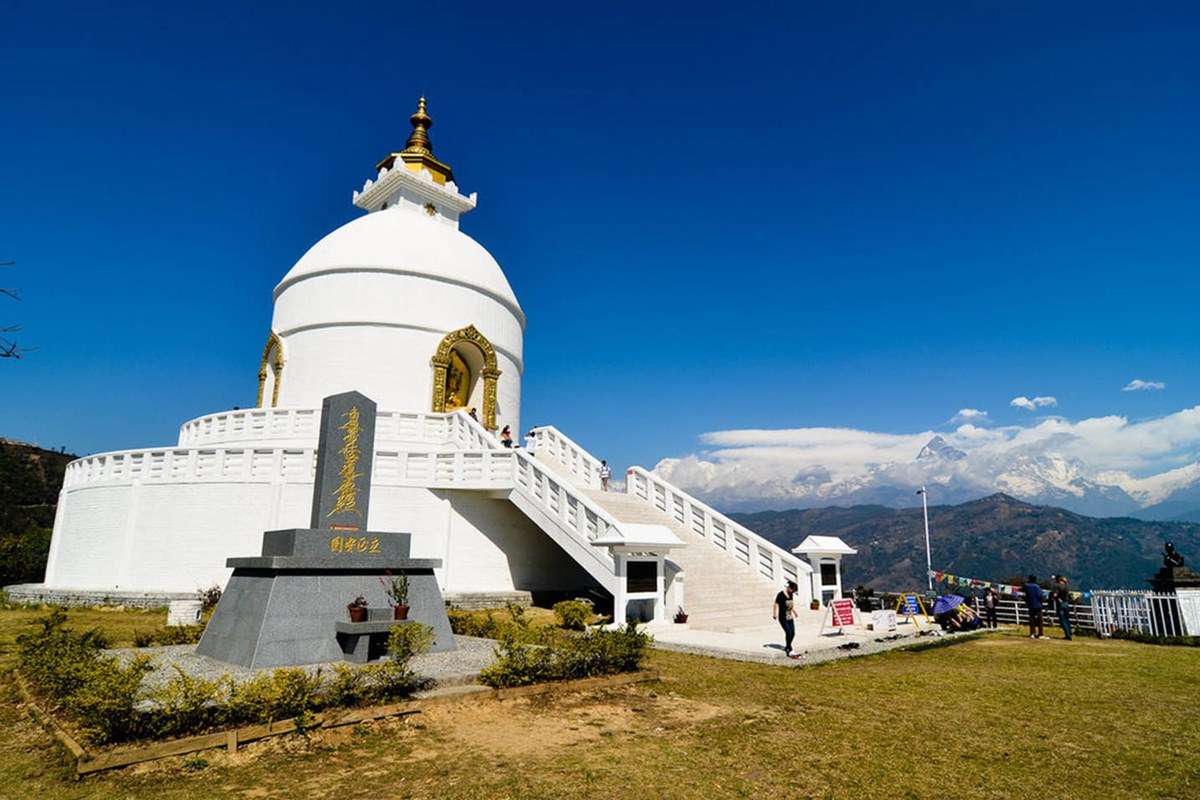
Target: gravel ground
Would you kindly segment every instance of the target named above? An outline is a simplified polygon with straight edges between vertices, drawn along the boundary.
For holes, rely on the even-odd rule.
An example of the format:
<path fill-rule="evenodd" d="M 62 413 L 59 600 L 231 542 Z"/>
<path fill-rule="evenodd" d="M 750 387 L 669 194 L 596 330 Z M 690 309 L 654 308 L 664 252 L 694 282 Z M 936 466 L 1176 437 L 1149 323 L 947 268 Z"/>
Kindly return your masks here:
<path fill-rule="evenodd" d="M 139 654 L 151 656 L 154 669 L 144 678 L 143 685 L 147 688 L 156 688 L 165 684 L 178 674 L 176 669 L 192 677 L 212 680 L 228 673 L 239 684 L 263 672 L 269 672 L 274 668 L 253 669 L 218 661 L 195 653 L 196 644 L 145 648 L 124 648 L 107 651 L 125 662 Z M 494 661 L 494 641 L 464 636 L 454 636 L 459 649 L 454 651 L 424 654 L 414 658 L 412 665 L 415 672 L 424 677 L 434 680 L 438 686 L 450 686 L 474 683 L 480 671 Z M 333 664 L 305 665 L 300 668 L 312 675 L 322 668 L 328 670 Z"/>

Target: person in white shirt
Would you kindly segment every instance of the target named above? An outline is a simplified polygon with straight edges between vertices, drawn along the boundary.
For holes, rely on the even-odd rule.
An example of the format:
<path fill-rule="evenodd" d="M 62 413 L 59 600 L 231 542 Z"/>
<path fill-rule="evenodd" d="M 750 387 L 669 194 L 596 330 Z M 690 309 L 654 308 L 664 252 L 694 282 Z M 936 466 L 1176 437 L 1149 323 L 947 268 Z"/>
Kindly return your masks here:
<path fill-rule="evenodd" d="M 612 473 L 611 469 L 605 460 L 602 460 L 599 472 L 602 490 L 606 492 L 608 489 L 608 483 Z"/>

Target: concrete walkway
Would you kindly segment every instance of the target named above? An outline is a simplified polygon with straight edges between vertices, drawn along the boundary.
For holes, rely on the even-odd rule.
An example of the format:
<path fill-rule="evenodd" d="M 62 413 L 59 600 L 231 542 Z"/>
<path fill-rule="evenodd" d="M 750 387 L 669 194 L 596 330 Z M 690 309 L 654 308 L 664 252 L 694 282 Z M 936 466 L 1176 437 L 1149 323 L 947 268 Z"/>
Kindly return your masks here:
<path fill-rule="evenodd" d="M 861 625 L 844 628 L 842 634 L 821 635 L 819 625 L 798 625 L 792 649 L 802 657 L 794 659 L 786 657 L 783 650 L 783 632 L 777 622 L 759 627 L 723 632 L 690 629 L 688 625 L 656 624 L 645 629 L 655 637 L 654 646 L 663 649 L 713 657 L 772 664 L 782 666 L 800 666 L 852 656 L 865 655 L 914 644 L 918 639 L 913 624 L 900 624 L 894 632 L 872 631 Z M 935 624 L 922 624 L 921 630 L 942 632 Z M 973 635 L 976 631 L 965 634 L 951 634 L 956 637 Z M 928 641 L 937 637 L 930 636 L 921 638 Z"/>

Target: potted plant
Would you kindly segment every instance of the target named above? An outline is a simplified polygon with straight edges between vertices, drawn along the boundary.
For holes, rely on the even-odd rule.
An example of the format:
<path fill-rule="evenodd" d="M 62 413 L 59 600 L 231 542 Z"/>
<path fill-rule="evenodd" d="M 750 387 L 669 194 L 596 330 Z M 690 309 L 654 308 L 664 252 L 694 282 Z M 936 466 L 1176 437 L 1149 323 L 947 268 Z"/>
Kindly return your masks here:
<path fill-rule="evenodd" d="M 686 624 L 688 620 L 688 614 L 680 606 L 674 616 L 674 622 L 677 624 Z"/>
<path fill-rule="evenodd" d="M 389 603 L 393 608 L 395 620 L 407 620 L 409 608 L 408 602 L 409 582 L 406 573 L 396 576 L 390 576 L 386 581 L 381 577 Z"/>
<path fill-rule="evenodd" d="M 819 599 L 815 598 L 810 601 L 810 610 L 820 610 L 821 604 Z"/>
<path fill-rule="evenodd" d="M 368 605 L 366 599 L 361 595 L 357 597 L 347 606 L 351 622 L 365 622 L 367 619 L 367 613 Z"/>

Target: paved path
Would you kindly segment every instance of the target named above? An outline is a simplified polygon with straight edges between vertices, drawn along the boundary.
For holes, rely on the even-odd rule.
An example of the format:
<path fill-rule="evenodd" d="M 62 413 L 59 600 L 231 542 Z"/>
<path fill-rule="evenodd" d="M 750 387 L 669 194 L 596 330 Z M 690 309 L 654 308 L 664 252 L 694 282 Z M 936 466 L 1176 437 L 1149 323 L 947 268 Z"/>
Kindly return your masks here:
<path fill-rule="evenodd" d="M 932 640 L 934 636 L 918 637 L 911 624 L 899 625 L 894 632 L 873 632 L 862 626 L 846 627 L 843 634 L 821 635 L 819 626 L 798 626 L 793 644 L 794 652 L 801 654 L 800 658 L 788 659 L 783 652 L 783 635 L 778 623 L 730 632 L 694 630 L 685 625 L 656 625 L 646 629 L 655 637 L 654 646 L 662 649 L 728 659 L 772 664 L 782 666 L 800 666 L 854 656 L 867 655 Z M 941 631 L 936 625 L 927 626 L 923 624 L 921 629 Z M 975 635 L 971 633 L 950 635 L 956 637 Z"/>

